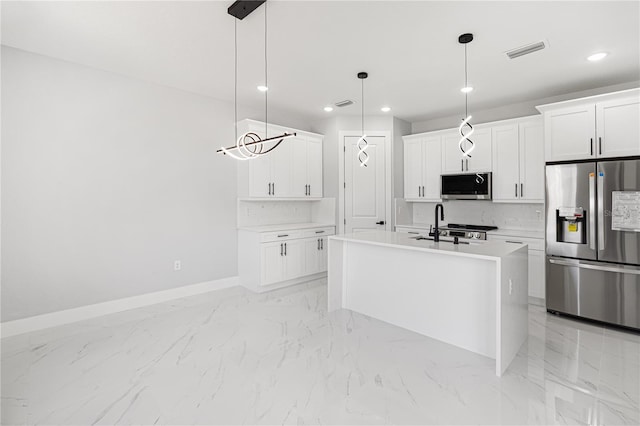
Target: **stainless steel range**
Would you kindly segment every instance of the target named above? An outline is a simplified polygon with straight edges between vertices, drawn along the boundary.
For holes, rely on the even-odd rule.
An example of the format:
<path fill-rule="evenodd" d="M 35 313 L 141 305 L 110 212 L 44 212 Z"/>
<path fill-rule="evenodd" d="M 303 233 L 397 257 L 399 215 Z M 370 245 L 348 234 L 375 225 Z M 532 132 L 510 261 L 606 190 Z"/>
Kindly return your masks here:
<path fill-rule="evenodd" d="M 458 237 L 459 239 L 474 240 L 487 240 L 487 231 L 496 230 L 497 226 L 476 225 L 466 224 L 459 224 L 449 223 L 449 224 L 438 229 L 440 237 L 451 237 L 449 238 Z"/>

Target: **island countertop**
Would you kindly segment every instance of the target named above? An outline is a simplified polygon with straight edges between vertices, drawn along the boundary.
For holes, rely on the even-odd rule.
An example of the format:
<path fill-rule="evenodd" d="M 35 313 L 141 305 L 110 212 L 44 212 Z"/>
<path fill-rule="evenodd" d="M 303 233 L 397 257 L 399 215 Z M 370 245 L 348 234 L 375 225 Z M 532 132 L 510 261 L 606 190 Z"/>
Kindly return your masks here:
<path fill-rule="evenodd" d="M 336 235 L 328 238 L 342 241 L 384 246 L 404 249 L 438 253 L 442 254 L 492 260 L 496 260 L 507 256 L 523 247 L 523 244 L 516 244 L 499 241 L 473 242 L 466 244 L 461 243 L 456 245 L 451 242 L 441 240 L 437 243 L 431 240 L 416 240 L 414 235 L 402 233 L 383 231 L 366 231 L 357 233 Z"/>

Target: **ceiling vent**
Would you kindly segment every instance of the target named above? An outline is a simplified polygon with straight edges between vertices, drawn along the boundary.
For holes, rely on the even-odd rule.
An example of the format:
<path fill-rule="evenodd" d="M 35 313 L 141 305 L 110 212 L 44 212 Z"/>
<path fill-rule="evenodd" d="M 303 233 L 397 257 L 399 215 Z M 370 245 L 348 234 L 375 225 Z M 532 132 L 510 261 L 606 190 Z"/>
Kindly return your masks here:
<path fill-rule="evenodd" d="M 547 46 L 544 41 L 538 42 L 523 46 L 506 52 L 506 54 L 510 59 L 514 59 L 518 57 L 523 56 L 543 49 Z"/>
<path fill-rule="evenodd" d="M 354 102 L 350 100 L 345 100 L 337 102 L 335 104 L 336 107 L 344 107 L 349 106 L 353 104 L 354 104 Z"/>

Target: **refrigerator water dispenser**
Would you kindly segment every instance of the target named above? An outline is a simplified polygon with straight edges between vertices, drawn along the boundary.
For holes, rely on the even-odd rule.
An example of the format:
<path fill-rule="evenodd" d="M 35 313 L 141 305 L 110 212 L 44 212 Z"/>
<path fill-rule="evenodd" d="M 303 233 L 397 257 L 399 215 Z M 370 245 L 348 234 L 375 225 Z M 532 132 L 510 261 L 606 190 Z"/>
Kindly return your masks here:
<path fill-rule="evenodd" d="M 557 241 L 559 242 L 579 244 L 587 244 L 587 240 L 586 211 L 581 207 L 560 207 L 556 212 Z"/>

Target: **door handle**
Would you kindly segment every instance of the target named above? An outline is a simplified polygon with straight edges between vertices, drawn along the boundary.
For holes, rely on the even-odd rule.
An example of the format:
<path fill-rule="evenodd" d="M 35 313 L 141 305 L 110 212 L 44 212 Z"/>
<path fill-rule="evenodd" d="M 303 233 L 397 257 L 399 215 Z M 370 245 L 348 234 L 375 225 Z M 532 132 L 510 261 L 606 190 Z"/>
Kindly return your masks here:
<path fill-rule="evenodd" d="M 596 265 L 586 263 L 574 262 L 567 261 L 554 259 L 550 258 L 549 261 L 550 263 L 559 265 L 563 266 L 576 267 L 584 269 L 588 269 L 608 272 L 621 273 L 640 275 L 640 269 L 628 269 L 619 267 L 615 267 Z"/>
<path fill-rule="evenodd" d="M 375 223 L 378 225 L 385 225 L 385 221 L 379 221 Z"/>
<path fill-rule="evenodd" d="M 595 179 L 595 175 L 592 171 L 589 175 L 589 240 L 589 248 L 592 250 L 596 250 L 596 229 L 595 214 L 596 206 Z"/>
<path fill-rule="evenodd" d="M 599 148 L 599 155 L 603 154 L 602 153 L 602 142 L 601 137 L 598 138 Z"/>
<path fill-rule="evenodd" d="M 598 172 L 597 181 L 597 194 L 598 216 L 598 242 L 599 250 L 605 250 L 605 235 L 604 230 L 605 226 L 604 209 L 604 172 Z"/>

